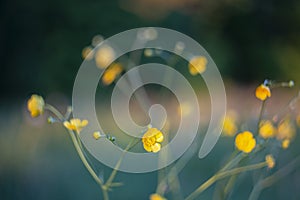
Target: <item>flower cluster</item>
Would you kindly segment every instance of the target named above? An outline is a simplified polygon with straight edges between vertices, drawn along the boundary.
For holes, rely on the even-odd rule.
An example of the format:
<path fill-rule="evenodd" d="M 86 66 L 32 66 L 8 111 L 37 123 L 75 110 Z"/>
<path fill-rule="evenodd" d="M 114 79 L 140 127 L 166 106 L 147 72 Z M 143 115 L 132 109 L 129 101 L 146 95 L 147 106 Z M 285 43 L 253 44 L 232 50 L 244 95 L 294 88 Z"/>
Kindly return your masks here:
<path fill-rule="evenodd" d="M 255 97 L 261 101 L 261 108 L 257 123 L 256 131 L 246 128 L 247 126 L 238 127 L 237 113 L 231 111 L 222 119 L 223 133 L 224 136 L 234 137 L 234 145 L 237 151 L 232 154 L 231 158 L 224 166 L 224 167 L 190 194 L 186 199 L 196 199 L 199 194 L 217 181 L 229 177 L 234 177 L 243 172 L 265 168 L 271 172 L 277 168 L 275 159 L 278 155 L 274 154 L 273 148 L 281 149 L 279 148 L 287 149 L 296 135 L 296 124 L 300 125 L 300 114 L 296 119 L 292 119 L 292 116 L 286 115 L 280 119 L 274 117 L 270 119 L 266 119 L 264 115 L 264 108 L 267 99 L 271 97 L 271 89 L 279 86 L 290 87 L 295 84 L 291 81 L 287 83 L 277 83 L 270 81 L 266 81 L 255 89 Z M 60 122 L 67 130 L 83 163 L 102 190 L 104 199 L 108 200 L 108 192 L 113 187 L 121 184 L 112 182 L 118 170 L 123 157 L 119 158 L 119 161 L 106 182 L 101 178 L 98 177 L 95 170 L 89 162 L 84 151 L 79 135 L 80 133 L 89 123 L 87 119 L 70 118 L 72 111 L 68 111 L 63 115 L 56 109 L 50 105 L 45 103 L 43 97 L 35 94 L 30 97 L 27 103 L 27 109 L 32 117 L 37 117 L 43 114 L 46 109 L 54 114 L 48 118 L 48 123 Z M 106 45 L 94 52 L 89 46 L 82 52 L 85 59 L 90 59 L 95 58 L 97 65 L 103 72 L 102 81 L 104 85 L 111 85 L 119 75 L 125 70 L 121 63 L 110 63 L 114 57 L 114 51 L 110 46 Z M 137 142 L 142 143 L 144 151 L 155 153 L 161 151 L 164 139 L 164 135 L 161 130 L 149 126 L 141 138 Z M 208 62 L 204 56 L 198 56 L 191 59 L 188 66 L 189 71 L 191 75 L 196 75 L 205 72 Z M 163 189 L 157 188 L 156 192 L 149 196 L 149 200 L 166 200 L 165 196 L 166 188 L 171 187 L 170 180 L 176 180 L 167 176 Z M 102 133 L 96 130 L 91 136 L 95 141 L 104 138 L 110 141 L 116 146 L 115 137 Z M 181 115 L 185 116 L 189 115 L 192 108 L 188 105 L 182 104 L 178 110 Z M 261 161 L 254 164 L 246 158 L 259 156 L 263 149 L 265 153 L 257 159 Z M 234 179 L 230 178 L 225 188 L 234 186 Z M 125 153 L 134 146 L 130 144 L 125 148 Z M 178 176 L 174 171 L 166 175 Z"/>

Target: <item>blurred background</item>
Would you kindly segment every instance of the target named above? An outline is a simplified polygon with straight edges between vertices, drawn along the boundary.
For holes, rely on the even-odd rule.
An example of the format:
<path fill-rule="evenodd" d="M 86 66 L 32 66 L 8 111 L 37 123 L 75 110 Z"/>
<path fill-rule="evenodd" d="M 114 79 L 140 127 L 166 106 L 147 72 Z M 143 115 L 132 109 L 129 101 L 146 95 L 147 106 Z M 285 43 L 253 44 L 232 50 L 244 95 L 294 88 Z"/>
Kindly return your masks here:
<path fill-rule="evenodd" d="M 237 110 L 243 117 L 250 113 L 254 115 L 258 113 L 259 105 L 253 94 L 256 85 L 263 82 L 266 78 L 279 81 L 294 80 L 296 85 L 295 89 L 284 89 L 274 93 L 274 100 L 270 101 L 269 111 L 285 105 L 292 96 L 296 95 L 299 89 L 300 75 L 300 2 L 295 0 L 282 1 L 276 0 L 220 0 L 216 1 L 200 0 L 106 0 L 66 1 L 51 0 L 39 1 L 4 0 L 0 2 L 0 53 L 1 59 L 0 90 L 0 199 L 101 199 L 101 192 L 81 163 L 68 136 L 60 125 L 50 125 L 46 123 L 47 115 L 32 120 L 26 110 L 26 101 L 32 93 L 37 93 L 45 97 L 49 103 L 56 105 L 63 113 L 70 104 L 74 79 L 82 61 L 82 49 L 90 44 L 94 35 L 101 35 L 105 38 L 129 29 L 150 26 L 162 27 L 176 30 L 190 36 L 201 44 L 215 61 L 225 81 L 229 108 Z M 225 147 L 231 152 L 234 148 L 232 138 L 222 138 L 210 156 L 201 161 L 195 156 L 181 175 L 183 186 L 183 194 L 187 194 L 219 168 Z M 116 189 L 112 194 L 112 199 L 147 199 L 149 195 L 155 191 L 156 183 L 156 173 L 137 175 L 120 173 L 117 179 L 124 182 L 125 186 Z M 263 193 L 261 199 L 300 199 L 300 170 L 295 170 L 292 174 Z M 253 183 L 252 176 L 244 176 L 231 199 L 247 199 Z M 295 157 L 299 152 L 299 138 L 296 137 L 295 142 L 288 151 L 282 153 L 280 165 Z M 202 199 L 211 199 L 212 189 L 200 197 Z M 108 176 L 110 169 L 98 163 L 104 174 Z"/>

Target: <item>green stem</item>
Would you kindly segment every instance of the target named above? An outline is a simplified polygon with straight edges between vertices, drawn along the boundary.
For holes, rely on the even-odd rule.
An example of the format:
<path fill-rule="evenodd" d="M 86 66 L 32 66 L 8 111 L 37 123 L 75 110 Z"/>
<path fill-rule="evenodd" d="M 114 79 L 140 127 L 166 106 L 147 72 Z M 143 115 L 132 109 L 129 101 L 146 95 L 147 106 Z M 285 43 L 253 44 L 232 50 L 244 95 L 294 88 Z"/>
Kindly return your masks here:
<path fill-rule="evenodd" d="M 183 195 L 182 195 L 181 191 L 180 187 L 181 188 L 179 179 L 178 175 L 178 171 L 177 173 L 176 168 L 174 168 L 174 175 L 169 177 L 167 180 L 168 180 L 168 184 L 170 187 L 170 189 L 172 193 L 173 199 L 183 199 Z"/>
<path fill-rule="evenodd" d="M 259 115 L 259 116 L 257 124 L 257 132 L 256 132 L 258 136 L 259 133 L 260 123 L 262 119 L 263 115 L 263 113 L 265 109 L 266 100 L 265 99 L 262 103 L 261 108 Z"/>
<path fill-rule="evenodd" d="M 44 108 L 50 111 L 55 115 L 56 115 L 56 116 L 61 122 L 65 121 L 65 118 L 64 117 L 56 108 L 49 104 L 45 104 L 45 107 Z"/>
<path fill-rule="evenodd" d="M 236 180 L 238 176 L 236 175 L 232 175 L 234 176 L 231 176 L 224 189 L 223 194 L 224 199 L 226 199 L 227 195 L 228 197 L 229 192 L 234 186 Z"/>
<path fill-rule="evenodd" d="M 247 156 L 247 154 L 245 154 L 241 152 L 242 153 L 239 153 L 236 157 L 232 157 L 231 155 L 231 158 L 227 164 L 225 164 L 225 166 L 218 172 L 222 172 L 225 171 L 238 164 L 241 160 Z M 235 151 L 231 154 L 234 156 L 237 152 L 238 151 Z"/>
<path fill-rule="evenodd" d="M 280 111 L 271 118 L 275 121 L 278 121 L 274 119 L 278 119 L 279 118 L 288 112 L 289 108 L 291 111 L 295 109 L 293 108 L 298 101 L 299 101 L 300 97 L 300 90 L 297 95 L 296 94 L 293 98 L 292 97 L 289 101 L 285 106 L 280 109 L 282 110 L 278 110 Z"/>
<path fill-rule="evenodd" d="M 127 146 L 124 150 L 122 154 L 110 176 L 106 182 L 104 186 L 108 189 L 109 189 L 116 175 L 118 170 L 125 155 L 129 149 L 133 147 L 136 144 L 134 144 L 134 140 L 132 140 Z M 134 145 L 132 145 L 133 143 Z"/>
<path fill-rule="evenodd" d="M 243 172 L 248 171 L 259 169 L 268 165 L 267 164 L 266 162 L 261 162 L 261 163 L 250 165 L 248 166 L 235 168 L 227 171 L 223 171 L 216 174 L 210 178 L 204 183 L 201 185 L 184 200 L 192 200 L 194 199 L 204 191 L 217 181 L 224 178 L 238 174 Z"/>
<path fill-rule="evenodd" d="M 300 156 L 298 156 L 292 161 L 288 164 L 273 174 L 274 175 L 269 176 L 262 180 L 257 183 L 254 187 L 249 197 L 249 200 L 255 200 L 259 197 L 262 190 L 268 187 L 269 187 L 281 179 L 285 177 L 296 169 L 296 167 L 294 167 L 300 163 Z"/>
<path fill-rule="evenodd" d="M 109 200 L 107 189 L 104 185 L 103 181 L 97 176 L 95 172 L 90 165 L 86 159 L 86 158 L 79 143 L 75 134 L 77 134 L 72 131 L 68 130 L 69 133 L 71 137 L 72 141 L 79 156 L 84 165 L 88 171 L 97 183 L 101 188 L 103 193 L 103 196 L 104 200 Z M 54 107 L 52 105 L 46 104 L 45 107 L 45 109 L 47 109 L 53 113 L 59 120 L 63 122 L 65 120 L 62 114 Z"/>
<path fill-rule="evenodd" d="M 101 188 L 103 193 L 103 196 L 104 200 L 108 200 L 109 199 L 108 196 L 107 189 L 104 185 L 103 181 L 97 176 L 95 172 L 90 165 L 86 159 L 84 153 L 83 154 L 82 150 L 79 145 L 74 132 L 73 131 L 69 131 L 70 135 L 76 150 L 81 160 L 88 171 L 97 183 Z"/>

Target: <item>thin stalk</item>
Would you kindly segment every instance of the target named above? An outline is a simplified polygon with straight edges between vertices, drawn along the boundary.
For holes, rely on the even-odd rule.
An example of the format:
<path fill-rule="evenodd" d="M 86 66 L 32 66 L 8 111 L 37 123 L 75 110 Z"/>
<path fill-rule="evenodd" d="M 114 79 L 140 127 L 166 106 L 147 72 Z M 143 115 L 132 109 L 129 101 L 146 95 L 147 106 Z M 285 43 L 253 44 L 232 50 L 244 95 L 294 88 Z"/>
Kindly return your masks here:
<path fill-rule="evenodd" d="M 262 119 L 263 115 L 263 113 L 265 109 L 266 100 L 265 99 L 262 103 L 261 108 L 258 119 L 257 126 L 257 132 L 256 132 L 258 136 L 259 133 L 260 123 Z"/>
<path fill-rule="evenodd" d="M 168 169 L 170 168 L 168 167 L 167 167 L 159 170 L 158 169 L 157 176 L 157 184 L 156 191 L 155 193 L 163 196 L 168 186 L 169 174 L 167 176 L 167 171 L 173 171 Z M 165 164 L 164 162 L 170 154 L 169 150 L 168 150 L 163 153 L 161 151 L 159 154 L 158 161 L 158 165 L 160 166 Z M 168 122 L 166 125 L 164 140 L 169 141 L 169 135 L 170 127 Z M 171 187 L 170 186 L 171 193 L 173 188 Z"/>
<path fill-rule="evenodd" d="M 103 199 L 105 200 L 109 200 L 108 192 L 106 187 L 104 185 L 103 181 L 97 176 L 95 172 L 86 159 L 86 158 L 77 140 L 74 132 L 73 131 L 69 131 L 69 133 L 70 135 L 76 150 L 81 160 L 88 171 L 100 187 L 101 187 L 103 195 Z"/>
<path fill-rule="evenodd" d="M 97 176 L 95 172 L 90 165 L 86 159 L 86 158 L 77 140 L 77 138 L 74 132 L 69 130 L 68 131 L 71 137 L 72 141 L 79 156 L 84 165 L 88 171 L 97 183 L 101 188 L 103 193 L 103 196 L 104 200 L 109 200 L 107 189 L 104 186 L 104 184 L 101 179 Z M 44 109 L 48 109 L 50 111 L 62 122 L 65 120 L 63 115 L 54 107 L 52 105 L 46 104 Z"/>
<path fill-rule="evenodd" d="M 223 194 L 224 199 L 226 199 L 226 198 L 231 190 L 234 186 L 236 180 L 238 176 L 236 175 L 232 175 L 234 176 L 231 176 L 226 185 L 224 189 Z"/>
<path fill-rule="evenodd" d="M 242 153 L 239 153 L 236 157 L 232 157 L 231 155 L 231 158 L 227 164 L 225 164 L 225 166 L 220 170 L 218 171 L 221 172 L 225 171 L 238 164 L 241 160 L 247 156 L 247 154 L 245 154 L 241 152 Z M 234 155 L 238 152 L 236 151 L 235 151 L 231 154 Z"/>
<path fill-rule="evenodd" d="M 235 168 L 227 171 L 224 171 L 217 173 L 206 181 L 206 182 L 201 185 L 184 200 L 192 200 L 194 199 L 218 180 L 244 172 L 259 169 L 264 167 L 268 165 L 267 164 L 266 162 L 261 162 L 261 163 L 250 165 L 248 166 Z"/>
<path fill-rule="evenodd" d="M 46 109 L 50 111 L 55 115 L 56 115 L 56 116 L 61 122 L 65 121 L 65 118 L 64 117 L 56 108 L 49 104 L 45 104 L 44 110 L 45 109 Z"/>
<path fill-rule="evenodd" d="M 299 165 L 300 161 L 300 156 L 298 156 L 292 161 L 288 164 L 276 172 L 272 175 L 265 178 L 257 183 L 254 187 L 249 197 L 249 200 L 257 200 L 260 195 L 261 191 L 266 188 L 269 187 L 278 181 L 285 177 L 296 169 L 295 165 Z"/>
<path fill-rule="evenodd" d="M 108 189 L 111 185 L 116 175 L 118 170 L 125 155 L 129 149 L 133 147 L 132 143 L 133 144 L 136 145 L 135 144 L 137 143 L 134 144 L 134 140 L 132 140 L 127 146 L 124 150 L 122 155 L 121 156 L 116 165 L 114 168 L 114 169 L 110 175 L 110 176 L 106 182 L 104 186 Z"/>

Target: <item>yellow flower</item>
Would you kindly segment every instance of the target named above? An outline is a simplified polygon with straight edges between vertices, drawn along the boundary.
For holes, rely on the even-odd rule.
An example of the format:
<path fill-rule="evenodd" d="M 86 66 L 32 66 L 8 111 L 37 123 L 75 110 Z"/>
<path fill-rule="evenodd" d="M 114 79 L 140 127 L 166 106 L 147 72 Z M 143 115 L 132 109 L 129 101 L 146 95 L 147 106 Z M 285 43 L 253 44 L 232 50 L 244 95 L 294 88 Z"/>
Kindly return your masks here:
<path fill-rule="evenodd" d="M 44 110 L 45 103 L 43 98 L 41 96 L 37 95 L 33 94 L 35 95 L 32 95 L 30 99 L 29 99 L 27 103 L 27 107 L 32 117 L 36 117 L 41 114 L 43 114 Z"/>
<path fill-rule="evenodd" d="M 269 156 L 268 154 L 265 158 L 265 160 L 269 169 L 273 168 L 275 165 L 275 160 L 273 156 L 269 154 Z"/>
<path fill-rule="evenodd" d="M 97 139 L 101 138 L 101 133 L 98 131 L 97 131 L 93 133 L 93 137 L 95 140 L 99 140 Z"/>
<path fill-rule="evenodd" d="M 151 194 L 149 199 L 152 200 L 167 200 L 167 199 L 156 193 L 155 194 Z"/>
<path fill-rule="evenodd" d="M 283 149 L 287 149 L 289 147 L 290 143 L 290 139 L 284 139 L 282 142 L 282 147 Z"/>
<path fill-rule="evenodd" d="M 89 46 L 87 47 L 85 47 L 82 51 L 82 56 L 84 59 L 91 60 L 93 57 L 93 50 L 92 52 L 93 49 Z"/>
<path fill-rule="evenodd" d="M 189 66 L 188 64 L 190 74 L 194 76 L 198 74 L 200 74 L 204 72 L 206 70 L 207 60 L 204 56 L 198 56 L 193 58 L 192 58 L 189 63 Z"/>
<path fill-rule="evenodd" d="M 299 127 L 300 127 L 300 116 L 299 114 L 296 118 L 296 122 Z"/>
<path fill-rule="evenodd" d="M 257 98 L 263 101 L 267 99 L 269 97 L 271 97 L 271 92 L 269 87 L 264 85 L 265 84 L 262 84 L 256 88 L 256 90 L 255 94 Z"/>
<path fill-rule="evenodd" d="M 108 85 L 110 85 L 122 71 L 123 69 L 122 65 L 119 63 L 114 63 L 113 65 L 104 72 L 102 79 L 103 84 Z"/>
<path fill-rule="evenodd" d="M 242 151 L 246 153 L 250 153 L 255 147 L 256 146 L 256 142 L 255 138 L 254 138 L 252 133 L 248 131 L 244 131 L 246 132 L 239 133 L 236 138 L 235 140 L 235 144 L 238 150 Z"/>
<path fill-rule="evenodd" d="M 223 133 L 226 137 L 227 136 L 233 137 L 236 133 L 238 129 L 236 123 L 236 113 L 234 112 L 229 112 L 228 115 L 225 116 L 222 122 L 223 122 Z"/>
<path fill-rule="evenodd" d="M 113 48 L 108 45 L 102 45 L 95 54 L 95 58 L 96 64 L 99 68 L 103 69 L 109 66 L 114 59 L 115 57 L 115 53 L 113 49 Z"/>
<path fill-rule="evenodd" d="M 155 128 L 149 128 L 145 134 L 143 136 L 142 141 L 144 149 L 149 152 L 153 152 L 155 153 L 161 150 L 161 144 L 159 143 L 163 142 L 164 137 L 162 133 L 162 132 Z"/>
<path fill-rule="evenodd" d="M 276 136 L 278 140 L 291 139 L 295 136 L 296 131 L 295 127 L 292 123 L 289 118 L 287 118 L 285 119 L 279 123 L 277 132 Z"/>
<path fill-rule="evenodd" d="M 276 133 L 276 130 L 271 121 L 267 120 L 266 121 L 262 121 L 260 124 L 259 133 L 260 136 L 265 139 L 274 137 Z"/>
<path fill-rule="evenodd" d="M 78 133 L 86 126 L 87 126 L 88 122 L 88 120 L 84 120 L 80 121 L 82 120 L 76 118 L 72 119 L 70 121 L 66 121 L 63 123 L 66 128 L 70 130 L 75 131 Z"/>

